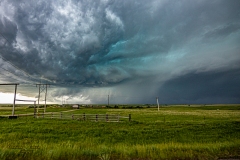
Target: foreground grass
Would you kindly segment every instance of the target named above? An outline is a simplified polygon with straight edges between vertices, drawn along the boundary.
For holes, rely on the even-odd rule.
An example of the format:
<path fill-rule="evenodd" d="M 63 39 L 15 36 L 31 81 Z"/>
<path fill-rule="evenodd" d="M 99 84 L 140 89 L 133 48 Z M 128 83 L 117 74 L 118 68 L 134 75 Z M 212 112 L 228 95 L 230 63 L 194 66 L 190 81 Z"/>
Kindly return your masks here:
<path fill-rule="evenodd" d="M 127 115 L 132 114 L 133 122 L 128 122 L 114 123 L 82 121 L 54 119 L 35 119 L 31 117 L 22 117 L 16 120 L 11 120 L 4 118 L 0 119 L 1 128 L 0 133 L 0 159 L 96 159 L 213 159 L 235 157 L 240 156 L 240 106 L 220 106 L 188 107 L 178 106 L 176 107 L 164 107 L 157 113 L 156 108 L 134 109 L 82 109 L 74 111 L 74 113 L 101 113 Z M 51 111 L 56 111 L 59 109 L 51 109 Z M 31 111 L 27 109 L 23 112 Z"/>

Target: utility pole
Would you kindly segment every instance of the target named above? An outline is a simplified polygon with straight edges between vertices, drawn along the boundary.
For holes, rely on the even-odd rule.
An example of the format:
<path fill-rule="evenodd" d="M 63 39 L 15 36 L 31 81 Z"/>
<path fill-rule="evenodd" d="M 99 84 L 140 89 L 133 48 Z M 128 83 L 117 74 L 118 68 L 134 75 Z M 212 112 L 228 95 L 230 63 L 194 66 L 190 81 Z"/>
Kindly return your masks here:
<path fill-rule="evenodd" d="M 39 89 L 38 102 L 38 109 L 39 107 L 40 93 L 43 92 L 45 92 L 45 97 L 44 102 L 45 100 L 44 114 L 46 112 L 46 108 L 47 94 L 47 87 L 51 85 L 49 84 L 43 84 L 39 83 L 41 84 L 36 84 L 36 88 L 38 85 Z"/>
<path fill-rule="evenodd" d="M 37 113 L 38 111 L 39 105 L 40 93 L 41 93 L 40 90 L 40 84 L 39 87 L 39 91 L 38 98 L 38 102 Z M 37 86 L 37 85 L 36 84 L 36 86 Z"/>
<path fill-rule="evenodd" d="M 108 107 L 109 105 L 109 94 L 108 96 Z"/>
<path fill-rule="evenodd" d="M 159 106 L 158 97 L 156 97 L 158 108 L 158 112 L 159 110 Z"/>
<path fill-rule="evenodd" d="M 46 89 L 45 96 L 45 103 L 44 114 L 46 111 L 46 106 L 47 94 L 47 84 L 44 85 L 46 85 L 45 88 Z"/>

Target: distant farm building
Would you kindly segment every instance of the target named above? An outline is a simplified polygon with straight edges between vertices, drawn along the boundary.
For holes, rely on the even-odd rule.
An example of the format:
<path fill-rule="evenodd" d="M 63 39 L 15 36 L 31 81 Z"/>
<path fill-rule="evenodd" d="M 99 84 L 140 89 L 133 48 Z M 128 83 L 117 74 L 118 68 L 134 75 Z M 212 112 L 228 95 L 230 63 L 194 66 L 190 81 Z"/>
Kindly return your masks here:
<path fill-rule="evenodd" d="M 78 104 L 76 104 L 71 107 L 74 109 L 79 109 L 80 108 Z"/>

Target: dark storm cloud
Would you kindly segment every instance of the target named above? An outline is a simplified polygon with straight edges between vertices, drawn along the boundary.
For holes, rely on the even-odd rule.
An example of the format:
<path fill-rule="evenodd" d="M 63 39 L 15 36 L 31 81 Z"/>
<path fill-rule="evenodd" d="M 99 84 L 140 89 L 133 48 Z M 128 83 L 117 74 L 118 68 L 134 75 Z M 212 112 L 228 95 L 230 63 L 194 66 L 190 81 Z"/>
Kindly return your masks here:
<path fill-rule="evenodd" d="M 224 26 L 222 26 L 206 33 L 205 35 L 205 39 L 212 39 L 221 38 L 225 38 L 230 35 L 236 33 L 237 35 L 237 33 L 240 29 L 240 22 L 238 23 L 228 24 Z"/>
<path fill-rule="evenodd" d="M 240 85 L 239 80 L 240 82 L 240 70 L 238 69 L 236 70 L 232 70 L 215 72 L 197 73 L 189 73 L 185 75 L 177 77 L 165 83 L 161 88 L 159 93 L 161 96 L 161 101 L 168 103 L 186 103 L 184 104 L 191 103 L 195 104 L 198 103 L 240 103 L 240 90 L 239 92 Z"/>
<path fill-rule="evenodd" d="M 93 102 L 98 93 L 120 95 L 127 92 L 130 96 L 136 94 L 140 97 L 146 97 L 146 90 L 150 97 L 156 97 L 162 85 L 171 87 L 174 82 L 187 88 L 190 86 L 171 80 L 193 73 L 204 77 L 205 73 L 212 73 L 228 70 L 239 70 L 240 56 L 239 48 L 240 36 L 240 4 L 239 0 L 226 1 L 222 0 L 216 1 L 208 1 L 204 0 L 198 1 L 180 0 L 182 1 L 152 0 L 148 1 L 142 0 L 135 1 L 123 0 L 119 1 L 111 0 L 92 0 L 88 1 L 66 0 L 42 0 L 38 1 L 32 0 L 27 1 L 1 0 L 0 5 L 0 42 L 1 56 L 5 59 L 0 63 L 1 81 L 7 81 L 14 78 L 22 82 L 29 81 L 33 83 L 43 81 L 59 84 L 77 84 L 83 87 L 97 87 L 97 94 L 93 94 L 93 90 L 88 88 L 81 90 L 67 87 L 58 93 L 74 96 L 85 94 L 94 97 L 89 101 Z M 226 82 L 230 82 L 227 77 L 228 75 L 224 74 Z M 198 85 L 203 85 L 203 81 L 197 81 Z M 23 71 L 16 70 L 13 65 Z M 128 103 L 132 100 L 123 99 Z M 60 96 L 54 92 L 53 96 Z M 169 80 L 172 85 L 167 85 Z M 145 100 L 138 100 L 139 103 Z M 213 91 L 217 88 L 213 86 Z"/>
<path fill-rule="evenodd" d="M 15 41 L 17 30 L 17 26 L 6 18 L 7 17 L 3 17 L 2 20 L 1 22 L 0 20 L 1 36 L 7 37 L 8 41 L 4 40 L 9 43 L 13 43 L 14 39 Z M 2 42 L 3 44 L 3 41 Z"/>

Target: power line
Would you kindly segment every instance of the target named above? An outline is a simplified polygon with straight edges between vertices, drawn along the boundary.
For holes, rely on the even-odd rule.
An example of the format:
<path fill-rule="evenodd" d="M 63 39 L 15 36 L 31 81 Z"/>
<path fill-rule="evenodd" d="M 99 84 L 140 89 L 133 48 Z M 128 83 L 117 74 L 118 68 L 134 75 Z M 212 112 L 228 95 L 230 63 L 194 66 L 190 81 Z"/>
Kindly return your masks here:
<path fill-rule="evenodd" d="M 2 67 L 0 67 L 0 69 L 4 70 L 4 71 L 8 73 L 6 74 L 10 74 L 13 76 L 8 75 L 4 75 L 7 76 L 18 81 L 21 80 L 25 82 L 25 83 L 28 82 L 28 83 L 31 82 L 31 81 L 21 78 L 18 77 L 20 76 Z M 15 77 L 14 76 L 19 78 L 17 79 L 18 78 L 13 78 Z"/>
<path fill-rule="evenodd" d="M 1 55 L 0 54 L 0 58 L 4 61 L 9 64 L 16 69 L 20 71 L 26 75 L 30 78 L 34 79 L 36 82 L 36 78 L 37 80 L 38 78 L 32 76 L 22 69 L 21 69 L 6 59 Z M 9 40 L 0 32 L 0 35 L 10 44 L 11 44 Z M 52 80 L 46 79 L 44 80 L 50 81 Z"/>
<path fill-rule="evenodd" d="M 5 59 L 1 54 L 0 57 L 3 61 L 7 63 L 17 70 L 18 70 L 30 78 L 32 82 L 36 82 L 37 80 L 38 79 L 39 79 L 39 78 L 34 77 L 35 76 L 32 76 L 22 69 L 21 69 L 9 61 Z M 52 82 L 52 80 L 45 78 L 40 78 L 41 79 L 43 79 L 43 80 Z M 9 72 L 13 74 L 12 72 L 8 71 Z M 13 75 L 18 76 L 16 74 Z M 5 68 L 4 70 L 6 70 Z"/>
<path fill-rule="evenodd" d="M 9 64 L 16 69 L 20 71 L 26 75 L 30 78 L 34 79 L 38 79 L 30 75 L 25 71 L 21 69 L 9 61 L 5 59 L 1 54 L 0 57 L 4 62 L 5 62 Z"/>
<path fill-rule="evenodd" d="M 7 38 L 0 32 L 0 35 L 10 44 L 11 44 Z"/>

